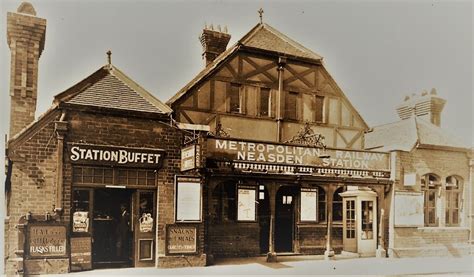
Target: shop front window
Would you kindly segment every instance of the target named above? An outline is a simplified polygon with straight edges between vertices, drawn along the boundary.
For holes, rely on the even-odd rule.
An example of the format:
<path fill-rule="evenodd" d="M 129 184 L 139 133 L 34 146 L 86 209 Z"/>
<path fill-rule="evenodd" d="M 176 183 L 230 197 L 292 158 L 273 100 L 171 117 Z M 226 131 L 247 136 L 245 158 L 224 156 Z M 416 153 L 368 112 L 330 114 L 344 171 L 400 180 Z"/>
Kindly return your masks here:
<path fill-rule="evenodd" d="M 73 233 L 90 233 L 90 213 L 91 195 L 91 191 L 87 189 L 76 189 L 73 191 L 72 208 L 72 229 Z"/>
<path fill-rule="evenodd" d="M 355 200 L 348 200 L 346 203 L 346 238 L 355 238 L 356 223 L 355 218 Z"/>
<path fill-rule="evenodd" d="M 222 222 L 235 221 L 237 208 L 236 203 L 236 184 L 232 182 L 226 183 L 221 183 L 217 185 L 213 191 L 212 195 L 213 211 L 214 217 L 217 222 Z"/>
<path fill-rule="evenodd" d="M 339 194 L 343 192 L 344 192 L 344 187 L 339 187 L 334 193 L 333 197 L 333 201 L 332 206 L 333 204 L 333 209 L 332 220 L 341 222 L 343 218 L 343 207 L 342 198 Z"/>

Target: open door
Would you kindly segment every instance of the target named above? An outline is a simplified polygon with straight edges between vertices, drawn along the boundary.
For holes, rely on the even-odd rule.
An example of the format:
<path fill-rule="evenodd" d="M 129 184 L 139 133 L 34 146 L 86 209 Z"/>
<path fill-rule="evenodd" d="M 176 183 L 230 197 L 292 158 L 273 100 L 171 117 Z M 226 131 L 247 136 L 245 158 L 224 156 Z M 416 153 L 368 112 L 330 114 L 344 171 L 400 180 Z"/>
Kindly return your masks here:
<path fill-rule="evenodd" d="M 350 252 L 357 252 L 357 240 L 356 207 L 356 198 L 344 198 L 343 203 L 343 250 Z"/>
<path fill-rule="evenodd" d="M 137 190 L 134 194 L 133 226 L 134 230 L 134 267 L 151 267 L 155 265 L 156 229 L 157 215 L 156 210 L 156 195 L 155 191 L 141 190 Z"/>

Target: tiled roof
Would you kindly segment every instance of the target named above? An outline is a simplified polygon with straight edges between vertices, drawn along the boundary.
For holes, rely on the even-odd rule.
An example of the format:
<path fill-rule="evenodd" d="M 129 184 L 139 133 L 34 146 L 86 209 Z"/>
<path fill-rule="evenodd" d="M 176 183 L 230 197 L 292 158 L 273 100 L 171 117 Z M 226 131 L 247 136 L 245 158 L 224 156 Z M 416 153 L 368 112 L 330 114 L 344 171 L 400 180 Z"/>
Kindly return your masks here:
<path fill-rule="evenodd" d="M 322 57 L 293 40 L 269 25 L 265 23 L 261 23 L 263 24 L 259 24 L 255 27 L 239 41 L 243 45 L 249 47 L 272 51 L 292 56 L 311 59 L 316 60 L 321 60 Z"/>
<path fill-rule="evenodd" d="M 106 65 L 81 82 L 80 89 L 68 90 L 56 96 L 55 101 L 63 102 L 69 104 L 107 108 L 114 109 L 163 114 L 167 114 L 171 113 L 171 109 L 156 98 L 115 67 L 110 65 Z"/>
<path fill-rule="evenodd" d="M 365 136 L 365 148 L 370 149 L 384 151 L 400 150 L 401 151 L 411 151 L 416 147 L 426 145 L 442 147 L 465 148 L 469 148 L 461 142 L 451 133 L 425 120 L 425 119 L 412 116 L 411 118 L 388 124 L 377 126 L 373 128 L 373 131 L 369 132 Z"/>
<path fill-rule="evenodd" d="M 310 59 L 320 62 L 322 57 L 316 54 L 283 34 L 266 23 L 259 23 L 254 27 L 235 44 L 222 53 L 212 62 L 208 65 L 200 72 L 194 78 L 172 97 L 167 101 L 167 105 L 171 105 L 181 97 L 201 80 L 210 74 L 238 50 L 241 46 L 262 49 L 292 56 Z"/>

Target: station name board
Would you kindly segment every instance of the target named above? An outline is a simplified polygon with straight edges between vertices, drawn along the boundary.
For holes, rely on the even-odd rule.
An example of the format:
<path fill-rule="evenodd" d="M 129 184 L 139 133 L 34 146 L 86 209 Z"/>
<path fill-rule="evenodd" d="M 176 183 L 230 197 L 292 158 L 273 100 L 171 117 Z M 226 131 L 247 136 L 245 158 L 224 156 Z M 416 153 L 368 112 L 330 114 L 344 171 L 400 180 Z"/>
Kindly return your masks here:
<path fill-rule="evenodd" d="M 310 166 L 317 166 L 335 168 L 374 170 L 389 171 L 390 167 L 389 162 L 390 158 L 388 153 L 368 151 L 342 150 L 336 149 L 324 149 L 311 147 L 268 143 L 264 143 L 223 139 L 208 139 L 207 154 L 207 158 L 222 158 L 230 160 L 283 164 L 292 164 Z"/>
<path fill-rule="evenodd" d="M 165 152 L 161 149 L 135 148 L 109 146 L 85 144 L 69 144 L 69 155 L 70 161 L 74 163 L 91 164 L 102 163 L 112 165 L 158 168 L 162 166 L 164 156 Z"/>

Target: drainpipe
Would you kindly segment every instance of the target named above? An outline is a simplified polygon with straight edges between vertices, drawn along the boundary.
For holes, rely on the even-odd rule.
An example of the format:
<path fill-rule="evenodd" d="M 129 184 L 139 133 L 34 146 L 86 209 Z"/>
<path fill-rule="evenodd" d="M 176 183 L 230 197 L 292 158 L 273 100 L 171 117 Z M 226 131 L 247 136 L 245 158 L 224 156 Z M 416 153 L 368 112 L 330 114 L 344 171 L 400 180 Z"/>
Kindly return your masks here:
<path fill-rule="evenodd" d="M 286 63 L 286 58 L 284 57 L 279 57 L 278 64 L 278 86 L 276 106 L 277 131 L 277 142 L 281 142 L 282 117 L 283 97 L 283 84 L 284 66 Z"/>
<path fill-rule="evenodd" d="M 63 111 L 59 120 L 55 122 L 55 130 L 57 137 L 58 142 L 57 147 L 57 161 L 56 174 L 57 172 L 56 179 L 56 201 L 53 207 L 53 211 L 58 215 L 62 215 L 63 211 L 63 178 L 64 143 L 64 139 L 68 129 L 67 122 L 65 119 L 66 115 L 65 111 Z"/>

